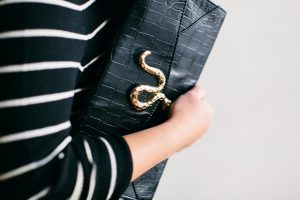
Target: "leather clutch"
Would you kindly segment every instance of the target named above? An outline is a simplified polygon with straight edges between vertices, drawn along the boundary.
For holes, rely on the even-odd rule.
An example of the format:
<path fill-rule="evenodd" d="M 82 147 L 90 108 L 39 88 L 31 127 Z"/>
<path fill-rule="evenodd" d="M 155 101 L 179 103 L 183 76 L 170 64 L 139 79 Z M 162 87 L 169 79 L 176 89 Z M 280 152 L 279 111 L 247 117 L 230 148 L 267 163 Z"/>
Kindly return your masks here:
<path fill-rule="evenodd" d="M 102 59 L 104 68 L 99 69 L 99 78 L 95 87 L 91 92 L 87 107 L 82 117 L 79 128 L 81 132 L 88 134 L 114 134 L 125 135 L 165 122 L 168 112 L 167 107 L 181 95 L 193 87 L 196 83 L 215 41 L 225 16 L 225 11 L 208 0 L 134 0 L 122 5 L 112 19 L 112 33 L 108 48 Z M 167 161 L 164 160 L 144 174 L 131 184 L 122 197 L 124 199 L 152 199 Z"/>

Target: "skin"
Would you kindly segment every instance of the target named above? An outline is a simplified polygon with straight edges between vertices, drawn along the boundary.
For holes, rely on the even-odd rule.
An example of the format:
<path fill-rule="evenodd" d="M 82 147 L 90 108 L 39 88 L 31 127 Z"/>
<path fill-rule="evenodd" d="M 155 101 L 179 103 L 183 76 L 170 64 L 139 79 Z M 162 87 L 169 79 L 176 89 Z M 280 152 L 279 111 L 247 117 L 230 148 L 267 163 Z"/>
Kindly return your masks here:
<path fill-rule="evenodd" d="M 194 88 L 179 97 L 172 105 L 169 111 L 169 116 L 167 121 L 157 126 L 124 136 L 124 137 L 128 144 L 132 154 L 133 164 L 133 172 L 131 181 L 133 181 L 148 170 L 163 160 L 188 147 L 195 143 L 203 134 L 207 132 L 212 120 L 213 111 L 212 107 L 206 98 L 204 89 L 199 86 L 195 86 Z"/>

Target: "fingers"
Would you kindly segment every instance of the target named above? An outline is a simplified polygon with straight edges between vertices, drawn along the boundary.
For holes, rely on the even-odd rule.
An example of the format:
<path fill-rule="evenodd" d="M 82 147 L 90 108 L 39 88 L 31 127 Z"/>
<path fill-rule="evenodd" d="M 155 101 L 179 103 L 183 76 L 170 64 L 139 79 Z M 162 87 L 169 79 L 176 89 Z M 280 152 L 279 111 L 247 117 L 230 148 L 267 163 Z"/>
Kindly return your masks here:
<path fill-rule="evenodd" d="M 202 87 L 195 85 L 197 86 L 195 86 L 188 92 L 196 96 L 199 100 L 204 100 L 205 98 L 206 92 Z"/>
<path fill-rule="evenodd" d="M 197 97 L 201 99 L 200 100 L 204 103 L 207 104 L 208 107 L 211 113 L 214 113 L 214 110 L 211 105 L 206 96 L 206 91 L 200 86 L 197 85 L 195 86 L 191 89 L 191 93 L 192 92 L 196 93 Z"/>

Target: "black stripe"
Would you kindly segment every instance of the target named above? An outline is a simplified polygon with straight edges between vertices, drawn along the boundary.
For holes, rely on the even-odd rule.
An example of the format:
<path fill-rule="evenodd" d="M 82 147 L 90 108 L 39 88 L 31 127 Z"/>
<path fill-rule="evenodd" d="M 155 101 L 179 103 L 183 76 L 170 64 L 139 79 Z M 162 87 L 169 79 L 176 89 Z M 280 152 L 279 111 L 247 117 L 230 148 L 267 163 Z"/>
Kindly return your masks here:
<path fill-rule="evenodd" d="M 0 165 L 0 174 L 7 172 L 30 163 L 38 161 L 46 157 L 53 152 L 56 147 L 67 137 L 70 131 L 70 128 L 65 130 L 58 132 L 52 135 L 42 136 L 44 137 L 38 137 L 27 140 L 22 140 L 9 143 L 0 145 L 0 152 L 9 152 L 9 154 L 3 154 L 1 158 L 1 163 L 5 163 L 5 165 Z M 22 151 L 14 151 L 14 149 L 25 149 Z M 37 148 L 31 148 L 35 146 Z M 39 148 L 42 146 L 44 148 Z"/>
<path fill-rule="evenodd" d="M 75 68 L 67 68 L 65 69 L 46 70 L 36 71 L 31 71 L 24 73 L 20 72 L 18 73 L 0 74 L 0 89 L 1 93 L 0 100 L 23 98 L 41 95 L 51 94 L 69 91 L 73 90 L 75 86 L 76 76 L 79 72 L 79 70 Z"/>
<path fill-rule="evenodd" d="M 30 105 L 32 106 L 16 107 L 8 108 L 4 109 L 0 109 L 0 123 L 1 121 L 0 127 L 1 133 L 0 131 L 0 136 L 6 135 L 12 133 L 28 130 L 36 129 L 56 125 L 62 123 L 68 120 L 70 115 L 72 103 L 72 98 L 41 104 Z"/>
<path fill-rule="evenodd" d="M 71 61 L 80 62 L 81 58 L 84 53 L 84 48 L 85 46 L 84 41 L 76 40 L 72 40 L 61 38 L 49 38 L 45 37 L 43 38 L 18 38 L 12 39 L 0 40 L 0 53 L 1 57 L 0 62 L 0 66 L 7 65 L 25 63 L 39 62 L 48 61 Z"/>
<path fill-rule="evenodd" d="M 95 29 L 105 20 L 111 16 L 106 7 L 102 6 L 101 7 L 97 6 L 95 1 L 94 5 L 90 5 L 92 6 L 82 12 L 54 5 L 33 3 L 12 4 L 5 6 L 0 6 L 0 32 L 10 31 L 14 30 L 31 29 L 56 29 L 73 32 L 80 34 L 86 34 L 90 33 Z M 7 23 L 8 18 L 10 23 Z"/>
<path fill-rule="evenodd" d="M 1 199 L 10 199 L 14 200 L 21 199 L 27 199 L 32 196 L 39 192 L 46 187 L 55 183 L 55 179 L 57 179 L 57 172 L 53 171 L 52 169 L 56 167 L 57 163 L 58 163 L 56 159 L 54 161 L 36 170 L 26 173 L 22 175 L 17 178 L 10 179 L 2 182 L 0 180 L 0 189 Z M 69 175 L 72 175 L 73 170 L 75 169 L 69 168 Z M 73 178 L 75 177 L 69 176 L 71 182 Z M 68 185 L 66 185 L 66 190 Z M 17 188 L 15 187 L 18 186 Z"/>
<path fill-rule="evenodd" d="M 81 62 L 84 56 L 88 58 L 82 61 L 87 62 L 91 59 L 99 55 L 104 50 L 106 46 L 106 42 L 103 36 L 103 32 L 100 31 L 95 37 L 90 40 L 89 46 L 86 41 L 76 40 L 63 38 L 51 37 L 42 37 L 20 38 L 15 38 L 0 40 L 0 53 L 1 57 L 0 62 L 0 67 L 8 65 L 24 63 L 40 62 L 47 61 L 70 61 Z"/>

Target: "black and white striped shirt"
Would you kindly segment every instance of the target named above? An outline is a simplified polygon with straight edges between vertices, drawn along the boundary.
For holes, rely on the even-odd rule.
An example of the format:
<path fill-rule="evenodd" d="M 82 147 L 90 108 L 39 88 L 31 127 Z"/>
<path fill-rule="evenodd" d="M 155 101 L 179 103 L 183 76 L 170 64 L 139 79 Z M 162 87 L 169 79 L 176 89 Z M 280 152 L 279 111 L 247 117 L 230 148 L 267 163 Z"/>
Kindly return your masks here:
<path fill-rule="evenodd" d="M 130 149 L 122 136 L 108 136 L 104 135 L 100 137 L 85 136 L 74 132 L 72 118 L 78 113 L 86 93 L 97 77 L 95 76 L 102 54 L 105 49 L 105 42 L 109 36 L 110 12 L 113 8 L 108 0 L 0 0 L 0 199 L 99 199 L 118 199 L 130 183 L 133 168 Z"/>

